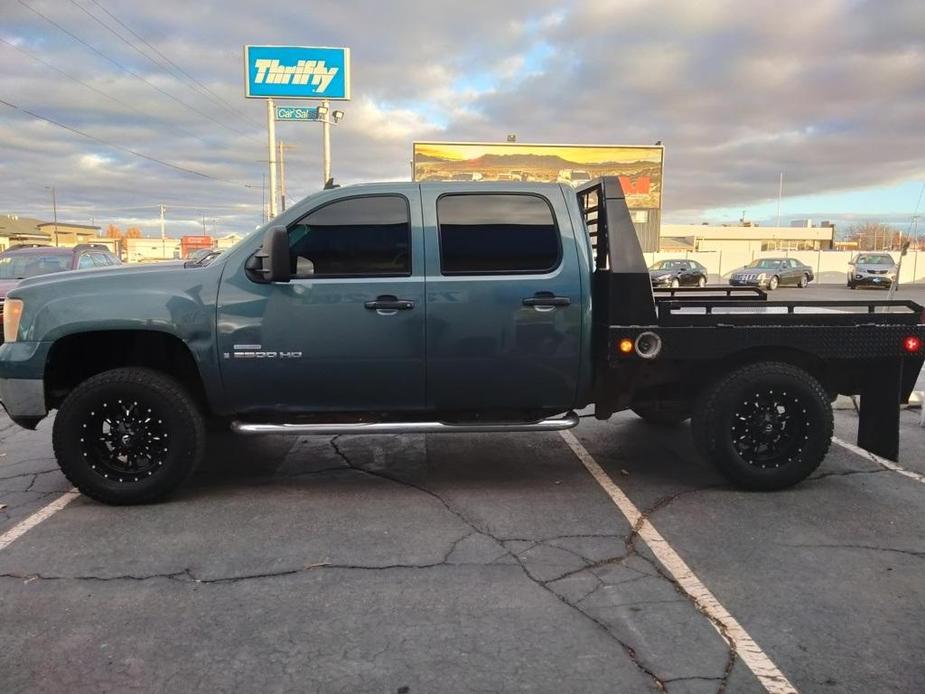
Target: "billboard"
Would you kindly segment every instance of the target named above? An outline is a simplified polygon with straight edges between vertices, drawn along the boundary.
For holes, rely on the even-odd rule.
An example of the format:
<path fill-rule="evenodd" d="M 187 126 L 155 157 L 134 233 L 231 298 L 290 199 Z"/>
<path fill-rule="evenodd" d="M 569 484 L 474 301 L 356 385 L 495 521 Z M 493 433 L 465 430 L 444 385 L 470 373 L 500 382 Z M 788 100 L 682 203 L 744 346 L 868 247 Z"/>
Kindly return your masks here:
<path fill-rule="evenodd" d="M 273 98 L 350 100 L 350 51 L 346 48 L 291 46 L 261 46 L 249 45 L 244 47 L 245 79 L 245 96 L 249 98 Z"/>
<path fill-rule="evenodd" d="M 661 206 L 664 148 L 660 146 L 568 145 L 494 143 L 414 142 L 413 147 L 413 177 L 415 181 L 444 180 L 527 181 L 564 182 L 577 186 L 599 176 L 610 175 L 619 176 L 629 209 L 659 211 Z M 644 222 L 649 214 L 634 214 L 634 221 Z"/>

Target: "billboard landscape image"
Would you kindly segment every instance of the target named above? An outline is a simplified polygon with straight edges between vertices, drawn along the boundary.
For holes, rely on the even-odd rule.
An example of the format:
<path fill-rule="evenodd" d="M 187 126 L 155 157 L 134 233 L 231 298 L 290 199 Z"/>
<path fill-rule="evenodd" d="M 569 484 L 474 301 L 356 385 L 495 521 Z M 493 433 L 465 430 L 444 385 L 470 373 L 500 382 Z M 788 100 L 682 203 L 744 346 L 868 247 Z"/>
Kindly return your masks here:
<path fill-rule="evenodd" d="M 414 177 L 415 181 L 444 180 L 525 181 L 565 182 L 577 187 L 596 177 L 607 175 L 619 176 L 630 208 L 656 210 L 661 208 L 663 148 L 659 146 L 625 146 L 559 145 L 504 143 L 494 144 L 435 142 L 416 142 L 413 147 Z"/>

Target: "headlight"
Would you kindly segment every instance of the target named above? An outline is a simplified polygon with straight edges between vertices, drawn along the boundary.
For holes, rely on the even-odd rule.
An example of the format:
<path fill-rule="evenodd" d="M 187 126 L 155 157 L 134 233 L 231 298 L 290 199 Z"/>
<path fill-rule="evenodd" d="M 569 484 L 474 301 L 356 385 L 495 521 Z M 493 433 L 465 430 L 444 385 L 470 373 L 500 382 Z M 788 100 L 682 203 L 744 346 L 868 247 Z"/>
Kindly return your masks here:
<path fill-rule="evenodd" d="M 855 279 L 862 279 L 863 277 L 863 275 L 859 273 L 857 274 L 855 274 Z"/>
<path fill-rule="evenodd" d="M 23 301 L 19 299 L 13 299 L 7 298 L 4 305 L 3 320 L 3 330 L 5 342 L 15 342 L 18 335 L 19 326 L 23 311 Z"/>

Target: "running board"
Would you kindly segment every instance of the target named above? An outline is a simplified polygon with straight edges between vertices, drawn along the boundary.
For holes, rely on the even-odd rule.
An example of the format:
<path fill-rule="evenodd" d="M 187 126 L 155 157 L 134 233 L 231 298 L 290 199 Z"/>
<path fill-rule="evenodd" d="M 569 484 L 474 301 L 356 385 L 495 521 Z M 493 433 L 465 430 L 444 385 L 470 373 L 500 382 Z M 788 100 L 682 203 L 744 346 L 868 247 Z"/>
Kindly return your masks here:
<path fill-rule="evenodd" d="M 419 433 L 479 433 L 545 431 L 560 431 L 575 427 L 580 421 L 579 417 L 573 410 L 560 417 L 548 418 L 532 422 L 454 423 L 433 421 L 337 423 L 284 423 L 276 424 L 233 421 L 230 428 L 235 432 L 246 435 L 273 434 L 291 434 L 302 435 L 377 434 L 381 435 Z"/>

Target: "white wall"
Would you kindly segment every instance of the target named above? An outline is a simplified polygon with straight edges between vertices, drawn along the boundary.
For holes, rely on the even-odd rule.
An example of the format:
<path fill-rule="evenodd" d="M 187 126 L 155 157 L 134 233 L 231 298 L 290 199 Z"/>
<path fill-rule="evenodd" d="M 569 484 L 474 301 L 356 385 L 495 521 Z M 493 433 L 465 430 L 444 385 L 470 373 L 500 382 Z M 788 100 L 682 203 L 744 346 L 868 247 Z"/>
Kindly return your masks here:
<path fill-rule="evenodd" d="M 813 268 L 815 275 L 815 282 L 845 284 L 847 277 L 848 263 L 858 252 L 850 251 L 761 251 L 738 249 L 733 250 L 727 249 L 708 252 L 665 252 L 645 253 L 646 261 L 649 265 L 659 260 L 673 258 L 687 258 L 698 261 L 708 269 L 711 282 L 723 282 L 735 270 L 758 258 L 769 257 L 792 257 Z M 910 252 L 903 258 L 900 276 L 900 284 L 917 282 L 925 283 L 925 252 Z M 895 260 L 899 260 L 899 252 L 889 253 Z"/>

